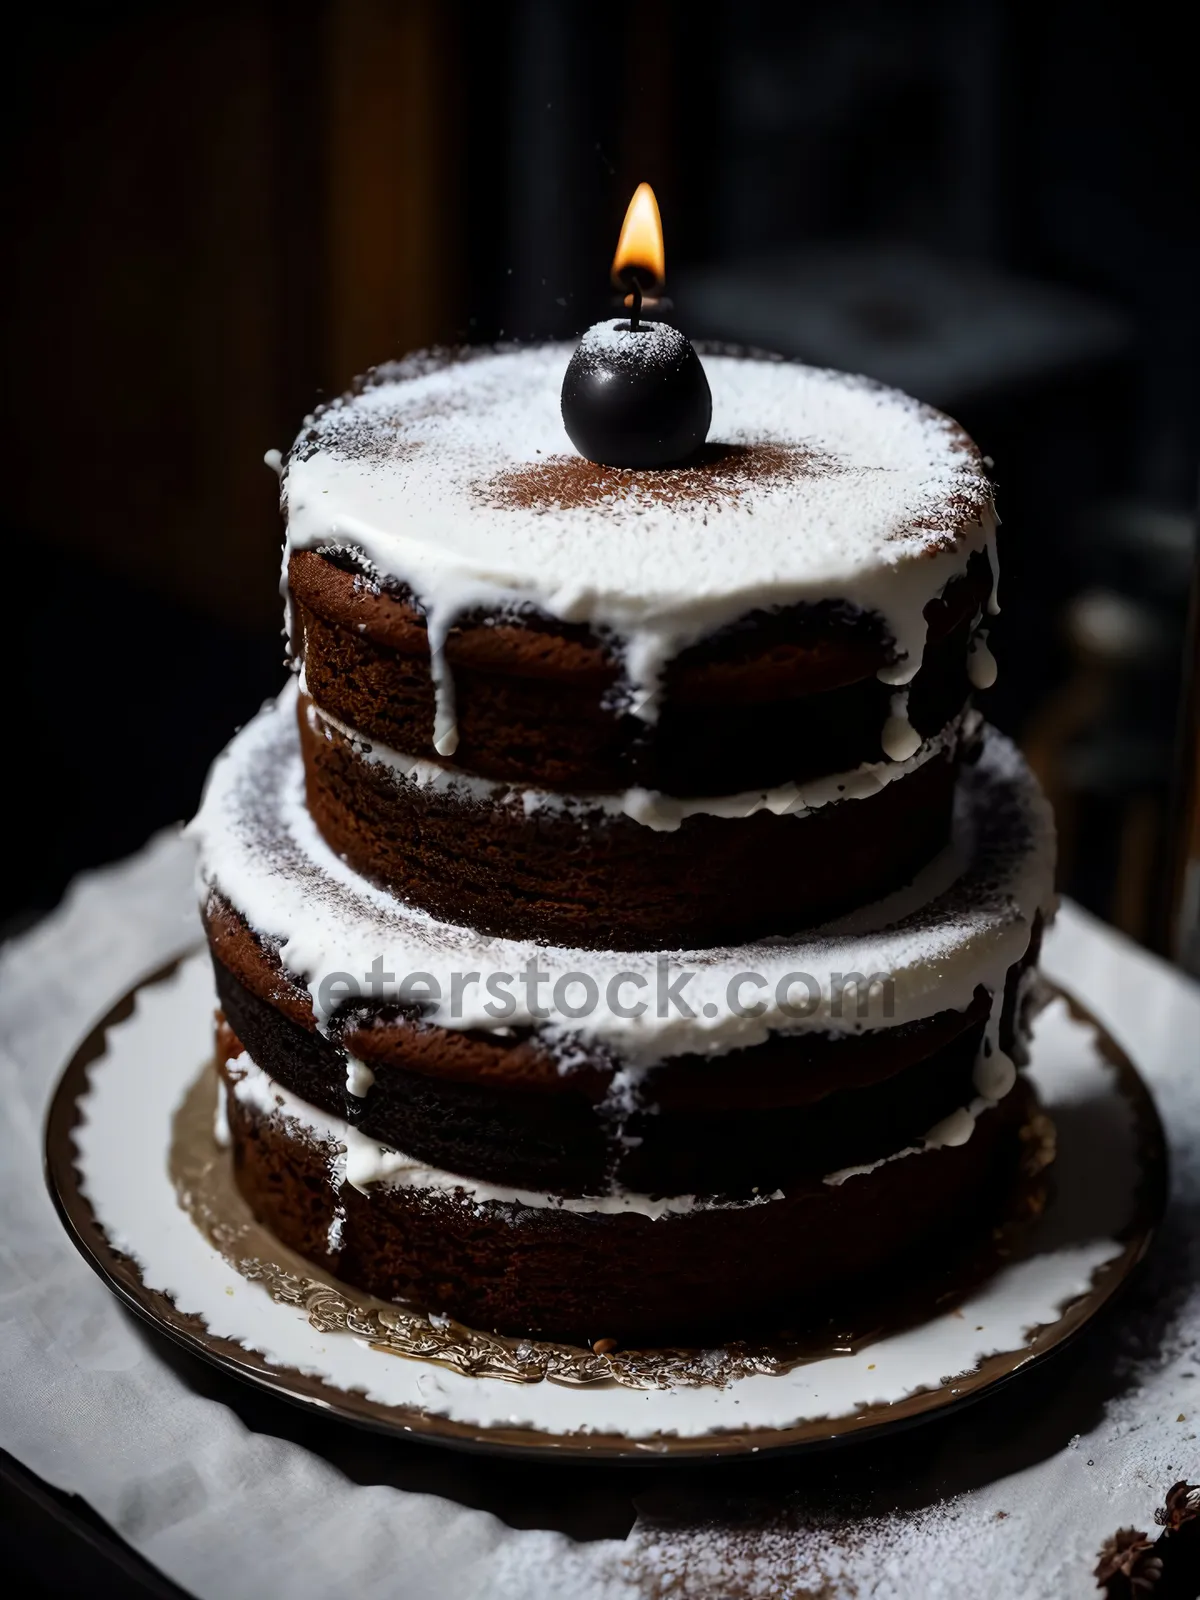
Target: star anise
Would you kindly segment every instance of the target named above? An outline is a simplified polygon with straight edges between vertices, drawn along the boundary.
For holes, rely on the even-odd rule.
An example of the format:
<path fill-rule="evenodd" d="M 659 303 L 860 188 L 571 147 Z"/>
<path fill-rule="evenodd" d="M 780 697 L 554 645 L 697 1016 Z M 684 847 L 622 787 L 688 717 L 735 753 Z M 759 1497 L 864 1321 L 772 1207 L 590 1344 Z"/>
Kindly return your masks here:
<path fill-rule="evenodd" d="M 1161 1600 L 1195 1600 L 1200 1594 L 1200 1488 L 1181 1480 L 1167 1492 L 1165 1504 L 1154 1516 L 1163 1529 L 1155 1548 L 1162 1564 Z M 1160 1591 L 1155 1590 L 1155 1600 L 1160 1600 Z"/>
<path fill-rule="evenodd" d="M 1155 1511 L 1155 1521 L 1170 1533 L 1177 1533 L 1187 1524 L 1200 1517 L 1200 1486 L 1192 1486 L 1182 1479 L 1167 1491 L 1164 1507 Z"/>
<path fill-rule="evenodd" d="M 1152 1595 L 1162 1573 L 1162 1561 L 1154 1551 L 1154 1545 L 1143 1531 L 1125 1527 L 1105 1541 L 1094 1573 L 1099 1587 L 1106 1589 L 1110 1600 L 1133 1600 Z"/>

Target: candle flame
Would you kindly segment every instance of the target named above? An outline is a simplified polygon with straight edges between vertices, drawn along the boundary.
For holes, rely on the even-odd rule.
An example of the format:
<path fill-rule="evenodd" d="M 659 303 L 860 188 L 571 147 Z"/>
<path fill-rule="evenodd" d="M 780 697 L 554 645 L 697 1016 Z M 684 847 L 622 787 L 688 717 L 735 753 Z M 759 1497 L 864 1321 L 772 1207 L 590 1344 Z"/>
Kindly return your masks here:
<path fill-rule="evenodd" d="M 660 291 L 665 283 L 665 254 L 661 219 L 657 200 L 650 184 L 642 181 L 635 191 L 626 212 L 612 265 L 612 281 L 617 288 L 629 288 L 635 275 L 643 290 Z"/>

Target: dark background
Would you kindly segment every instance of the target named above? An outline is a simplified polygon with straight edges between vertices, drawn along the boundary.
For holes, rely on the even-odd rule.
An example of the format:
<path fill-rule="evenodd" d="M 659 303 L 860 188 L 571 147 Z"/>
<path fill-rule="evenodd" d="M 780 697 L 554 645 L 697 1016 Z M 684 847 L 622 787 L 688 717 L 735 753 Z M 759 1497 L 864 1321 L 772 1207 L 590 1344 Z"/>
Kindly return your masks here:
<path fill-rule="evenodd" d="M 54 903 L 75 871 L 135 849 L 151 830 L 191 812 L 211 755 L 282 678 L 275 485 L 261 455 L 291 439 L 307 409 L 370 364 L 432 341 L 573 334 L 608 310 L 607 270 L 626 201 L 641 178 L 656 185 L 667 231 L 668 285 L 681 326 L 880 375 L 955 413 L 994 459 L 1003 522 L 999 684 L 986 709 L 1024 742 L 1060 813 L 1063 886 L 1137 937 L 1162 944 L 1172 865 L 1167 812 L 1193 551 L 1197 456 L 1198 216 L 1191 118 L 1194 66 L 1166 6 L 877 0 L 817 4 L 465 5 L 375 0 L 247 4 L 140 4 L 29 8 L 9 27 L 4 118 L 5 531 L 13 851 L 3 878 L 0 930 L 11 932 Z"/>
<path fill-rule="evenodd" d="M 289 442 L 307 409 L 370 364 L 433 341 L 572 334 L 608 311 L 607 269 L 625 205 L 638 180 L 655 184 L 666 223 L 669 285 L 681 326 L 875 374 L 954 412 L 995 460 L 1003 527 L 999 681 L 988 714 L 1022 739 L 1059 812 L 1063 886 L 1139 939 L 1167 943 L 1167 890 L 1179 884 L 1168 794 L 1189 760 L 1176 737 L 1194 547 L 1200 328 L 1193 57 L 1176 8 L 1067 0 L 863 0 L 615 5 L 390 0 L 154 4 L 26 6 L 5 24 L 3 221 L 5 690 L 13 726 L 6 776 L 10 849 L 0 881 L 0 939 L 53 905 L 74 873 L 136 849 L 150 831 L 191 813 L 210 757 L 282 679 L 276 485 L 261 456 Z M 167 1594 L 168 1588 L 93 1517 L 0 1455 L 0 1544 L 15 1593 Z M 513 1479 L 518 1510 L 494 1500 L 504 1473 L 464 1492 L 448 1457 L 387 1444 L 362 1479 L 446 1490 L 515 1520 L 555 1516 L 550 1480 Z M 288 1426 L 287 1414 L 230 1383 L 219 1396 L 262 1429 Z M 863 1469 L 856 1459 L 797 1470 L 806 1498 Z M 1091 1390 L 1053 1371 L 1035 1416 Z M 1017 1415 L 1004 1395 L 965 1421 L 985 1434 Z M 972 1454 L 932 1428 L 917 1446 L 960 1464 Z M 895 1451 L 895 1483 L 914 1474 L 910 1436 Z M 342 1429 L 325 1442 L 352 1472 L 352 1436 Z M 593 1532 L 610 1528 L 598 1489 Z"/>

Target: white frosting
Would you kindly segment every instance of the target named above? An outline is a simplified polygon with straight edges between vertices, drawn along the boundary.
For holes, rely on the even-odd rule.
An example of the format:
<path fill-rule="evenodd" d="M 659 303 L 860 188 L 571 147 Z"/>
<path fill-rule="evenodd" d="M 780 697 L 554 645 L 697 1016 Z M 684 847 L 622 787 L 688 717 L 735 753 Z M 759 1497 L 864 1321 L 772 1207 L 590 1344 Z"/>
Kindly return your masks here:
<path fill-rule="evenodd" d="M 926 1148 L 958 1147 L 968 1143 L 973 1134 L 977 1116 L 985 1107 L 976 1101 L 971 1107 L 960 1108 L 941 1121 L 927 1134 L 924 1142 Z"/>
<path fill-rule="evenodd" d="M 370 1066 L 347 1053 L 346 1064 L 346 1081 L 345 1086 L 348 1093 L 357 1098 L 364 1098 L 375 1082 L 375 1074 Z"/>
<path fill-rule="evenodd" d="M 990 688 L 995 684 L 998 674 L 997 662 L 987 643 L 987 630 L 980 630 L 972 637 L 968 654 L 967 667 L 969 680 L 974 688 L 982 691 Z"/>
<path fill-rule="evenodd" d="M 616 1188 L 608 1194 L 576 1197 L 499 1185 L 439 1169 L 371 1139 L 346 1121 L 324 1112 L 284 1089 L 245 1053 L 225 1063 L 235 1098 L 264 1116 L 280 1119 L 310 1141 L 327 1145 L 331 1185 L 338 1191 L 345 1183 L 365 1194 L 375 1187 L 435 1190 L 478 1206 L 495 1203 L 535 1209 L 555 1209 L 584 1214 L 636 1213 L 654 1220 L 708 1209 L 744 1209 L 784 1199 L 782 1188 L 741 1201 L 694 1195 L 654 1196 Z M 973 1134 L 977 1118 L 997 1103 L 980 1098 L 938 1123 L 922 1141 L 869 1164 L 842 1169 L 823 1180 L 835 1188 L 855 1176 L 871 1173 L 879 1167 L 935 1149 L 966 1144 Z M 340 1241 L 344 1212 L 339 1207 L 330 1229 L 330 1250 L 335 1230 Z"/>
<path fill-rule="evenodd" d="M 705 814 L 737 820 L 765 810 L 776 815 L 801 815 L 841 801 L 868 798 L 899 778 L 905 777 L 954 745 L 959 738 L 961 719 L 956 719 L 941 732 L 918 746 L 907 758 L 865 763 L 852 770 L 805 781 L 723 796 L 681 799 L 637 786 L 616 794 L 587 793 L 569 794 L 492 781 L 399 752 L 371 740 L 309 701 L 305 709 L 310 728 L 329 739 L 334 731 L 350 742 L 364 759 L 391 772 L 399 783 L 454 793 L 471 800 L 494 805 L 509 804 L 521 807 L 527 815 L 550 811 L 581 815 L 588 812 L 627 817 L 656 831 L 675 831 L 690 816 Z"/>
<path fill-rule="evenodd" d="M 279 953 L 284 968 L 308 986 L 322 1028 L 346 993 L 331 982 L 338 973 L 353 975 L 362 986 L 377 972 L 380 998 L 426 999 L 427 1020 L 451 1028 L 492 1030 L 535 1026 L 545 1043 L 568 1052 L 598 1044 L 633 1069 L 686 1053 L 712 1055 L 761 1043 L 774 1031 L 855 1032 L 969 1007 L 979 984 L 999 999 L 1008 969 L 1026 953 L 1035 917 L 1051 912 L 1054 837 L 1050 811 L 1016 750 L 993 730 L 986 733 L 980 760 L 960 777 L 952 846 L 905 890 L 803 936 L 759 940 L 739 947 L 663 953 L 583 951 L 498 938 L 436 920 L 364 881 L 329 849 L 307 813 L 292 685 L 239 733 L 215 764 L 192 833 L 201 846 L 201 892 L 220 891 Z M 842 974 L 885 974 L 891 981 L 892 1011 L 886 1018 L 876 1004 L 865 1022 L 843 998 Z M 557 984 L 572 975 L 593 981 L 601 1001 L 586 1016 L 542 1015 Z M 533 997 L 520 981 L 509 986 L 511 1008 L 499 1015 L 485 986 L 488 975 L 523 973 L 532 961 L 547 980 Z M 691 972 L 682 994 L 692 1015 L 658 1002 L 663 982 Z M 402 980 L 417 973 L 434 980 L 436 996 L 426 983 L 399 995 Z M 799 972 L 815 980 L 807 995 L 783 982 Z M 731 997 L 731 981 L 746 973 L 756 980 Z M 650 1002 L 642 1015 L 624 1015 L 640 997 Z M 994 1046 L 998 1003 L 989 1035 Z"/>
<path fill-rule="evenodd" d="M 903 690 L 892 697 L 889 716 L 885 722 L 881 736 L 881 745 L 889 761 L 897 763 L 910 763 L 921 748 L 921 737 L 910 721 L 908 715 L 908 691 Z"/>
<path fill-rule="evenodd" d="M 419 358 L 384 373 L 378 384 L 308 420 L 283 474 L 288 556 L 292 550 L 337 547 L 359 550 L 379 575 L 407 584 L 425 611 L 436 692 L 435 749 L 449 757 L 457 746 L 452 682 L 443 651 L 449 629 L 466 610 L 531 606 L 567 623 L 586 623 L 621 642 L 632 711 L 652 722 L 663 666 L 686 645 L 759 608 L 833 599 L 881 615 L 895 647 L 895 663 L 880 674 L 888 683 L 905 684 L 919 668 L 926 635 L 924 608 L 979 550 L 987 550 L 995 575 L 993 510 L 982 466 L 951 421 L 906 396 L 861 379 L 791 363 L 704 356 L 714 404 L 710 440 L 733 445 L 772 444 L 795 450 L 803 469 L 755 476 L 712 468 L 712 495 L 663 498 L 660 474 L 635 474 L 594 505 L 526 504 L 503 490 L 503 475 L 577 459 L 562 426 L 558 397 L 571 346 L 551 344 L 440 365 Z"/>
<path fill-rule="evenodd" d="M 1015 1083 L 1017 1070 L 1014 1060 L 996 1046 L 981 1051 L 976 1063 L 974 1073 L 974 1086 L 981 1097 L 993 1103 L 997 1102 L 1010 1092 Z"/>

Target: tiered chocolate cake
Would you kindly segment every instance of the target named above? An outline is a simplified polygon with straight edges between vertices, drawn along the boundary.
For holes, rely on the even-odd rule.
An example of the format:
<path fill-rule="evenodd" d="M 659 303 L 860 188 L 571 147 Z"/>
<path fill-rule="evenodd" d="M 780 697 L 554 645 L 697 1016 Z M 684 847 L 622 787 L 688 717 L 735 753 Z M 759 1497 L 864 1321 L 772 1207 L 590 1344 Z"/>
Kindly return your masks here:
<path fill-rule="evenodd" d="M 416 358 L 380 370 L 309 420 L 282 467 L 289 630 L 297 680 L 236 738 L 215 766 L 198 823 L 206 919 L 222 1012 L 217 1041 L 228 1131 L 241 1193 L 281 1239 L 350 1283 L 490 1330 L 580 1342 L 697 1343 L 793 1326 L 849 1287 L 885 1283 L 989 1224 L 1012 1180 L 1031 1100 L 1019 1077 L 1040 928 L 1052 907 L 1053 833 L 1044 802 L 1012 746 L 980 725 L 969 694 L 995 671 L 985 641 L 997 573 L 990 488 L 974 445 L 953 422 L 891 389 L 785 362 L 708 353 L 714 440 L 688 466 L 662 471 L 602 468 L 573 453 L 558 413 L 564 346 Z"/>

